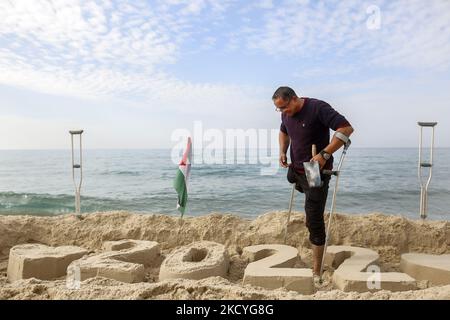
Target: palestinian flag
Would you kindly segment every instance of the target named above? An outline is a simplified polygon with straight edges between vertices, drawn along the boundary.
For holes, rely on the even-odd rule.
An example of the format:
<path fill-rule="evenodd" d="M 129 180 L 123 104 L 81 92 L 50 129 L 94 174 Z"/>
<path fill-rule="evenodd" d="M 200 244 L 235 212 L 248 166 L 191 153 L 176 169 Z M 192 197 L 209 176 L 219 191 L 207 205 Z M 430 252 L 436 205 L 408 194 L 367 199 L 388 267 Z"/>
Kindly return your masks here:
<path fill-rule="evenodd" d="M 179 165 L 173 185 L 178 194 L 177 208 L 181 213 L 181 218 L 185 211 L 186 207 L 188 194 L 187 193 L 187 186 L 189 178 L 190 173 L 191 161 L 191 153 L 192 147 L 191 138 L 189 137 L 187 142 L 187 146 L 182 159 Z"/>

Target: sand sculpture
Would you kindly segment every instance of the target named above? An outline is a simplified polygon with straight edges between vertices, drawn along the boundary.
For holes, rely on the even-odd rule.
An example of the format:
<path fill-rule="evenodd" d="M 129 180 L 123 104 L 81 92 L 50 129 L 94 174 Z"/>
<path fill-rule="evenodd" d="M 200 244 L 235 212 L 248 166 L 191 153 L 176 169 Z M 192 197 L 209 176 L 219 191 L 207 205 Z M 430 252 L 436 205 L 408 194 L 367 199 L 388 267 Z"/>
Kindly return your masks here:
<path fill-rule="evenodd" d="M 123 282 L 130 283 L 143 282 L 145 275 L 145 267 L 151 264 L 160 254 L 160 248 L 158 243 L 153 241 L 127 240 L 119 241 L 108 241 L 103 244 L 103 248 L 107 252 L 84 257 L 71 263 L 67 268 L 67 272 L 75 277 L 79 277 L 79 281 L 98 276 L 114 279 Z"/>
<path fill-rule="evenodd" d="M 33 277 L 44 280 L 56 279 L 68 275 L 80 281 L 97 276 L 113 279 L 128 283 L 143 282 L 145 275 L 145 268 L 152 264 L 160 255 L 160 247 L 157 242 L 137 240 L 104 241 L 102 248 L 104 252 L 87 256 L 88 250 L 79 247 L 69 246 L 51 247 L 39 244 L 26 244 L 13 247 L 10 251 L 7 274 L 9 282 Z M 417 289 L 416 280 L 427 280 L 435 284 L 450 284 L 450 255 L 402 254 L 400 267 L 403 272 L 382 272 L 376 268 L 379 257 L 375 251 L 364 248 L 348 246 L 329 246 L 325 263 L 335 269 L 332 279 L 334 287 L 346 292 L 352 291 L 363 292 L 380 290 L 401 291 Z M 243 285 L 251 285 L 269 289 L 284 288 L 304 294 L 312 294 L 314 290 L 311 269 L 293 267 L 299 258 L 297 248 L 285 245 L 271 244 L 273 245 L 258 245 L 245 247 L 242 252 L 242 257 L 250 262 L 244 270 Z M 159 281 L 180 278 L 197 280 L 214 276 L 227 277 L 229 266 L 229 257 L 224 245 L 209 241 L 199 241 L 176 249 L 167 256 L 160 266 Z"/>
<path fill-rule="evenodd" d="M 74 246 L 66 246 L 52 247 L 40 244 L 23 244 L 15 246 L 10 250 L 8 264 L 7 273 L 8 281 L 12 282 L 21 279 L 35 278 L 45 280 L 49 280 L 61 277 L 66 275 L 66 269 L 71 262 L 81 258 L 89 252 L 86 249 Z"/>
<path fill-rule="evenodd" d="M 327 250 L 327 255 L 325 261 L 326 264 L 338 269 L 334 271 L 332 279 L 334 286 L 343 291 L 347 292 L 351 291 L 362 292 L 379 290 L 384 289 L 392 291 L 403 291 L 417 289 L 416 281 L 405 273 L 393 272 L 380 272 L 380 269 L 377 267 L 379 256 L 375 251 L 364 248 L 349 246 L 330 246 Z"/>
<path fill-rule="evenodd" d="M 199 241 L 177 249 L 170 254 L 163 262 L 160 269 L 159 280 L 172 279 L 177 278 L 192 279 L 197 280 L 213 276 L 217 276 L 226 277 L 229 266 L 229 258 L 226 248 L 221 244 L 215 242 L 205 241 Z"/>
<path fill-rule="evenodd" d="M 314 292 L 313 279 L 313 274 L 311 269 L 301 268 L 293 268 L 298 258 L 298 250 L 293 247 L 285 245 L 257 245 L 243 248 L 243 255 L 250 261 L 254 261 L 249 264 L 245 270 L 243 284 L 249 284 L 266 288 L 273 289 L 284 287 L 284 288 L 306 294 L 310 294 Z"/>
<path fill-rule="evenodd" d="M 410 253 L 401 255 L 400 270 L 404 272 L 417 280 L 427 280 L 436 285 L 446 285 L 450 284 L 450 254 L 440 255 L 421 254 L 415 253 Z"/>

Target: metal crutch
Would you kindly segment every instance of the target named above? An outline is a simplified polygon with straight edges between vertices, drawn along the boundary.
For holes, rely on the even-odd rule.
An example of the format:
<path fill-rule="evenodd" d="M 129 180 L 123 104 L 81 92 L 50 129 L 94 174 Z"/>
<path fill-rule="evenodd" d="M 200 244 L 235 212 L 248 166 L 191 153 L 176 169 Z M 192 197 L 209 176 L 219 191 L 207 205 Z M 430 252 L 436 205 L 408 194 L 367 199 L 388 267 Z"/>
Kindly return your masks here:
<path fill-rule="evenodd" d="M 290 196 L 289 209 L 288 216 L 286 222 L 284 232 L 284 244 L 286 244 L 287 238 L 287 232 L 289 221 L 290 221 L 290 217 L 292 209 L 294 197 L 295 192 L 295 188 L 296 184 L 294 182 L 292 185 L 291 198 Z"/>
<path fill-rule="evenodd" d="M 285 226 L 284 233 L 284 244 L 286 244 L 287 238 L 287 231 L 293 204 L 296 183 L 293 183 L 292 186 L 291 196 L 290 198 L 288 215 Z M 314 143 L 312 146 L 312 156 L 314 157 L 317 153 L 316 145 Z"/>
<path fill-rule="evenodd" d="M 80 195 L 82 180 L 83 175 L 82 174 L 82 136 L 83 130 L 72 130 L 68 132 L 70 132 L 71 136 L 72 158 L 72 176 L 74 184 L 75 190 L 75 210 L 77 215 L 80 216 Z M 79 164 L 75 164 L 74 159 L 74 135 L 79 135 L 79 139 L 80 143 L 79 150 L 80 154 L 79 155 Z M 75 169 L 80 169 L 80 175 L 78 184 L 76 183 L 75 178 Z"/>
<path fill-rule="evenodd" d="M 421 189 L 420 192 L 420 216 L 423 220 L 427 217 L 427 213 L 428 197 L 427 193 L 428 191 L 428 187 L 431 181 L 432 175 L 433 160 L 434 138 L 435 127 L 437 124 L 437 122 L 417 122 L 420 127 L 419 153 L 418 174 Z M 432 129 L 431 139 L 430 154 L 430 158 L 429 162 L 422 162 L 422 146 L 423 128 L 425 127 L 431 127 Z M 429 168 L 429 175 L 425 185 L 422 179 L 422 168 Z"/>
<path fill-rule="evenodd" d="M 338 187 L 340 172 L 346 153 L 351 143 L 350 138 L 345 144 L 340 159 L 337 169 L 332 171 L 330 170 L 324 170 L 324 174 L 328 174 L 336 176 L 335 188 L 334 189 L 331 206 L 330 210 L 327 230 L 323 253 L 322 255 L 322 259 L 320 271 L 320 281 L 322 281 L 322 276 L 324 264 L 325 257 L 327 249 L 330 234 L 331 228 L 331 224 L 336 202 L 336 195 Z"/>

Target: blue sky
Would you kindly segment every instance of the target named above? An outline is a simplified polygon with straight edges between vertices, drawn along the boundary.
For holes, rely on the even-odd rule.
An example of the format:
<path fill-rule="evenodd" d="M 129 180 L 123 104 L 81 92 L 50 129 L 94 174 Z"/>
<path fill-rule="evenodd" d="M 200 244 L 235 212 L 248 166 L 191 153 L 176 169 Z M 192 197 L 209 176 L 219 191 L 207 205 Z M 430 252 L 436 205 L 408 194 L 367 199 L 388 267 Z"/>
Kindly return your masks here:
<path fill-rule="evenodd" d="M 356 129 L 353 141 L 356 147 L 417 147 L 418 133 L 417 121 L 437 121 L 436 146 L 450 148 L 450 2 L 445 0 L 371 1 L 309 1 L 305 0 L 267 1 L 208 0 L 130 1 L 0 0 L 0 149 L 68 148 L 70 141 L 68 130 L 79 127 L 85 130 L 85 146 L 89 148 L 149 148 L 172 147 L 171 134 L 177 128 L 193 129 L 193 121 L 202 121 L 204 128 L 272 129 L 279 126 L 279 114 L 275 113 L 271 100 L 272 93 L 279 85 L 290 85 L 301 95 L 325 100 L 346 116 Z"/>

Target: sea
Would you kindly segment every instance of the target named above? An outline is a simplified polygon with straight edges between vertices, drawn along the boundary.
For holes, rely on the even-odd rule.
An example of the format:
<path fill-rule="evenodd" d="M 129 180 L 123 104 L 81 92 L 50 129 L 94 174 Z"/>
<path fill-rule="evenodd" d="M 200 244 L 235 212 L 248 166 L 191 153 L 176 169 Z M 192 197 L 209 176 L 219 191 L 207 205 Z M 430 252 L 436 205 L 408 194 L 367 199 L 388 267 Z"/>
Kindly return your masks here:
<path fill-rule="evenodd" d="M 81 212 L 88 213 L 100 211 L 123 210 L 141 213 L 156 213 L 176 216 L 181 214 L 176 209 L 177 195 L 173 187 L 173 181 L 178 168 L 179 157 L 170 149 L 122 150 L 87 149 L 82 153 Z M 213 213 L 235 214 L 247 218 L 253 218 L 271 211 L 287 211 L 292 187 L 286 179 L 287 170 L 279 167 L 277 154 L 270 154 L 269 150 L 241 152 L 235 151 L 235 159 L 227 161 L 220 156 L 206 161 L 198 154 L 193 158 L 188 185 L 188 203 L 185 216 L 197 216 Z M 343 161 L 336 196 L 336 212 L 361 215 L 377 212 L 419 219 L 420 187 L 418 169 L 418 148 L 353 148 L 349 149 Z M 71 150 L 0 150 L 0 215 L 16 215 L 23 214 L 45 216 L 69 214 L 75 211 L 75 186 L 72 174 Z M 428 190 L 428 220 L 450 220 L 450 148 L 435 148 L 434 153 L 432 178 Z M 303 211 L 304 194 L 295 192 L 293 211 Z M 326 211 L 330 210 L 331 200 L 336 184 L 336 178 L 332 177 Z M 429 169 L 422 168 L 422 177 L 425 183 L 428 178 Z M 341 150 L 335 154 L 335 168 L 341 156 Z M 79 169 L 75 169 L 75 182 L 79 183 Z M 263 153 L 266 157 L 265 161 L 260 160 Z M 424 156 L 430 152 L 425 149 Z"/>

